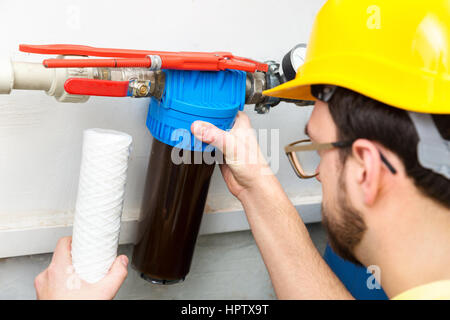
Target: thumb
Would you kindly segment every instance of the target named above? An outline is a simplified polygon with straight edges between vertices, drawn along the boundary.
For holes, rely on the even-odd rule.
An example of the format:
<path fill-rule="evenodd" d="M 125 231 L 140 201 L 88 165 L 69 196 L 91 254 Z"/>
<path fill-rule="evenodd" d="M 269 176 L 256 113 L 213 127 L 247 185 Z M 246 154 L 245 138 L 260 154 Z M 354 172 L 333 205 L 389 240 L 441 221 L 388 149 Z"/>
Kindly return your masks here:
<path fill-rule="evenodd" d="M 129 259 L 125 255 L 121 255 L 116 258 L 111 267 L 107 275 L 101 280 L 109 290 L 108 295 L 109 293 L 113 298 L 117 292 L 126 278 L 128 273 L 127 268 Z"/>
<path fill-rule="evenodd" d="M 219 149 L 223 154 L 226 154 L 226 148 L 230 141 L 233 137 L 230 133 L 220 129 L 210 123 L 202 121 L 194 121 L 191 126 L 191 130 L 195 137 L 199 140 L 205 143 L 210 144 L 215 147 Z"/>

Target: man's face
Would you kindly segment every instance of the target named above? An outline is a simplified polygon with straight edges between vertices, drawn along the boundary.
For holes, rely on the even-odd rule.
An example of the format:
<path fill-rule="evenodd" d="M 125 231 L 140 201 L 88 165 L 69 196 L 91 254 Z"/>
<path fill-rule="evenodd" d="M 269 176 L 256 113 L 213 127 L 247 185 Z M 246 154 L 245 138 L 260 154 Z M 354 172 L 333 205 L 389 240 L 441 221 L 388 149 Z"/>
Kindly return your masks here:
<path fill-rule="evenodd" d="M 322 184 L 323 201 L 322 202 L 322 222 L 327 232 L 331 247 L 343 258 L 359 265 L 358 259 L 354 257 L 354 248 L 361 240 L 366 227 L 360 214 L 355 210 L 351 204 L 351 196 L 347 192 L 347 187 L 346 180 L 348 176 L 345 164 L 343 164 L 340 158 L 338 148 L 318 152 L 321 160 L 317 169 L 318 174 L 317 178 Z M 336 125 L 333 120 L 326 103 L 317 101 L 307 126 L 307 132 L 313 142 L 320 143 L 326 143 L 338 141 Z"/>

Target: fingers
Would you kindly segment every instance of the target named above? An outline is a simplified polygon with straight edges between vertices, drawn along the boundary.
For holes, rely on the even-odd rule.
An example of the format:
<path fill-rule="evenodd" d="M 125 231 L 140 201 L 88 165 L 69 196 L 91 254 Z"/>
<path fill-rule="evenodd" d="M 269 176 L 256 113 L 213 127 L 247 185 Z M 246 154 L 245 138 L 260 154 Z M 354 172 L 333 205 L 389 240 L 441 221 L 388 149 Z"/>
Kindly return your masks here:
<path fill-rule="evenodd" d="M 248 129 L 252 128 L 250 121 L 250 120 L 247 114 L 241 111 L 239 111 L 237 115 L 233 129 Z"/>
<path fill-rule="evenodd" d="M 230 149 L 229 147 L 233 145 L 235 141 L 235 137 L 233 136 L 233 132 L 238 131 L 244 129 L 252 129 L 252 127 L 248 116 L 243 112 L 239 111 L 236 117 L 234 125 L 231 131 L 231 133 L 220 129 L 210 123 L 202 121 L 196 121 L 192 123 L 191 127 L 191 131 L 197 139 L 205 143 L 210 144 L 217 148 L 225 154 L 225 149 Z"/>
<path fill-rule="evenodd" d="M 126 278 L 128 273 L 127 269 L 128 265 L 128 259 L 126 255 L 121 255 L 116 258 L 109 271 L 109 273 L 99 282 L 102 282 L 107 290 L 106 294 L 112 299 L 116 294 L 119 289 Z"/>
<path fill-rule="evenodd" d="M 59 240 L 56 247 L 52 258 L 51 265 L 71 265 L 72 263 L 71 250 L 71 246 L 72 238 L 70 237 L 64 237 Z"/>
<path fill-rule="evenodd" d="M 205 143 L 210 144 L 217 148 L 225 154 L 225 149 L 227 142 L 232 138 L 231 134 L 218 128 L 212 124 L 202 121 L 195 121 L 191 126 L 191 130 L 195 137 L 199 140 Z"/>

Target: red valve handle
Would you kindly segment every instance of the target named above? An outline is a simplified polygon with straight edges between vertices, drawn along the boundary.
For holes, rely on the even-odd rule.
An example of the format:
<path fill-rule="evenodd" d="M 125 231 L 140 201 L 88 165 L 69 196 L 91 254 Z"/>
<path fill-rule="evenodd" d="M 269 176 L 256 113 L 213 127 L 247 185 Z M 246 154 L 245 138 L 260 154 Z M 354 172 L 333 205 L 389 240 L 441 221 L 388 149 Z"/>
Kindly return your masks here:
<path fill-rule="evenodd" d="M 86 46 L 72 45 L 28 45 L 22 44 L 18 47 L 21 51 L 33 53 L 46 54 L 73 55 L 108 57 L 118 57 L 122 59 L 50 59 L 44 60 L 44 66 L 51 68 L 90 67 L 151 67 L 151 62 L 147 55 L 156 55 L 160 57 L 162 62 L 161 69 L 196 70 L 201 70 L 218 71 L 228 69 L 242 70 L 248 72 L 262 71 L 267 73 L 268 69 L 268 65 L 251 60 L 246 58 L 236 57 L 227 52 L 214 52 L 210 53 L 198 52 L 170 52 L 120 49 L 98 48 Z"/>
<path fill-rule="evenodd" d="M 226 52 L 214 52 L 210 53 L 204 52 L 177 52 L 155 51 L 127 49 L 98 48 L 89 46 L 79 45 L 63 44 L 41 45 L 35 45 L 19 44 L 19 50 L 23 52 L 50 55 L 48 54 L 65 55 L 96 56 L 97 57 L 110 57 L 133 58 L 145 57 L 149 55 L 173 55 L 177 56 L 180 54 L 191 54 L 204 56 L 208 56 L 212 55 L 231 58 L 233 57 L 232 53 Z"/>
<path fill-rule="evenodd" d="M 119 59 L 47 59 L 43 61 L 43 65 L 47 68 L 78 68 L 93 67 L 116 68 L 126 67 L 145 68 L 149 68 L 151 65 L 151 60 L 148 58 L 132 58 L 126 59 L 123 58 Z"/>
<path fill-rule="evenodd" d="M 70 94 L 82 95 L 97 96 L 122 97 L 126 97 L 128 92 L 129 82 L 127 81 L 117 81 L 103 80 L 80 78 L 70 78 L 65 81 L 64 87 L 65 91 Z"/>

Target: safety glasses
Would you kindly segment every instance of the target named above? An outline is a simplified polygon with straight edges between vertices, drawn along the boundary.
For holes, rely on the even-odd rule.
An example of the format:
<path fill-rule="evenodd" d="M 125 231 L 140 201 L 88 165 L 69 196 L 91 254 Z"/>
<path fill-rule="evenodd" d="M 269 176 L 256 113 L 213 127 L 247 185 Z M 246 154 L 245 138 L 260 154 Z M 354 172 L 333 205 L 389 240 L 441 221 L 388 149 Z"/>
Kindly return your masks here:
<path fill-rule="evenodd" d="M 327 143 L 322 144 L 311 142 L 310 138 L 291 143 L 285 147 L 285 152 L 297 176 L 302 179 L 308 179 L 316 177 L 319 173 L 317 169 L 320 163 L 320 159 L 319 152 L 323 150 L 329 150 L 335 148 L 344 148 L 351 147 L 355 140 L 350 141 Z M 396 174 L 396 170 L 379 150 L 380 158 L 392 174 Z"/>
<path fill-rule="evenodd" d="M 341 141 L 329 143 L 323 143 L 321 144 L 312 142 L 309 138 L 303 140 L 297 141 L 290 144 L 285 147 L 285 151 L 291 165 L 298 177 L 302 179 L 308 179 L 316 177 L 319 173 L 317 169 L 320 163 L 320 157 L 319 152 L 323 150 L 329 150 L 335 148 L 344 148 L 351 147 L 355 140 L 347 141 Z M 331 85 L 311 85 L 311 94 L 317 99 L 328 103 L 336 92 L 337 86 Z M 392 174 L 396 174 L 396 170 L 390 163 L 383 154 L 379 150 L 380 158 Z"/>

